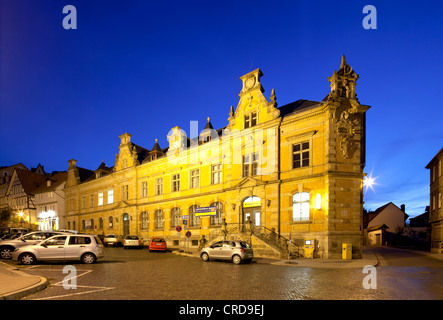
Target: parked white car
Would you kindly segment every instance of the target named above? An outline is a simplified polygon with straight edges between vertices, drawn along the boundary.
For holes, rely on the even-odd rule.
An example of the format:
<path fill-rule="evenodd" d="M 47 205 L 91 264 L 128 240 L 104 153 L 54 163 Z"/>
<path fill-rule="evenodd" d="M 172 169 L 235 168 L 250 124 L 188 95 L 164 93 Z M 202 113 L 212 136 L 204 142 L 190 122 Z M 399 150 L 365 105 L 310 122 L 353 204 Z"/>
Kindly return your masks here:
<path fill-rule="evenodd" d="M 37 245 L 32 245 L 16 248 L 12 255 L 12 259 L 26 265 L 33 264 L 39 261 L 69 261 L 77 260 L 87 264 L 93 263 L 98 259 L 104 257 L 104 247 L 100 239 L 95 235 L 74 234 L 58 235 L 51 237 Z"/>
<path fill-rule="evenodd" d="M 17 248 L 25 246 L 38 244 L 43 241 L 53 236 L 57 235 L 70 234 L 66 232 L 52 231 L 37 231 L 35 232 L 31 232 L 14 239 L 3 240 L 0 244 L 0 257 L 3 259 L 10 259 L 14 250 Z"/>

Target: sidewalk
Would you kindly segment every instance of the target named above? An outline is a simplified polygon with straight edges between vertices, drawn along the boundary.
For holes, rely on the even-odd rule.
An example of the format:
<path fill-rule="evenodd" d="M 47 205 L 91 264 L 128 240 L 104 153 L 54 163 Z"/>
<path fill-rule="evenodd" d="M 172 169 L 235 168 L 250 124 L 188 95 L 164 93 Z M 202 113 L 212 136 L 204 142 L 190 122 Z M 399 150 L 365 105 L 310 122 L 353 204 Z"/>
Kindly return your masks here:
<path fill-rule="evenodd" d="M 15 300 L 25 296 L 44 289 L 49 285 L 49 281 L 43 277 L 30 275 L 18 270 L 18 269 L 5 263 L 0 262 L 0 300 Z"/>

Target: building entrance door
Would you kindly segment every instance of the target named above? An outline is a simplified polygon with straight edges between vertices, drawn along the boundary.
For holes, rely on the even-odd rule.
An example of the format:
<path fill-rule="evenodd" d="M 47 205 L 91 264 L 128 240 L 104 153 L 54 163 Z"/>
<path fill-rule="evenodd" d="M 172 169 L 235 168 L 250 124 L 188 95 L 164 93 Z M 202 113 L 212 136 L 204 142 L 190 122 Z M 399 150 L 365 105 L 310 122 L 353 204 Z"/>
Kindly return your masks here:
<path fill-rule="evenodd" d="M 255 207 L 257 208 L 244 208 L 244 222 L 245 224 L 248 220 L 248 218 L 250 218 L 253 226 L 260 226 L 261 224 L 261 214 L 260 207 Z"/>
<path fill-rule="evenodd" d="M 130 221 L 129 214 L 125 213 L 123 216 L 123 237 L 124 237 L 129 234 L 130 234 Z"/>
<path fill-rule="evenodd" d="M 242 216 L 243 223 L 247 223 L 248 219 L 249 218 L 250 218 L 253 226 L 260 226 L 261 224 L 261 200 L 260 198 L 255 196 L 250 196 L 252 197 L 249 197 L 244 200 L 242 205 L 243 217 Z"/>

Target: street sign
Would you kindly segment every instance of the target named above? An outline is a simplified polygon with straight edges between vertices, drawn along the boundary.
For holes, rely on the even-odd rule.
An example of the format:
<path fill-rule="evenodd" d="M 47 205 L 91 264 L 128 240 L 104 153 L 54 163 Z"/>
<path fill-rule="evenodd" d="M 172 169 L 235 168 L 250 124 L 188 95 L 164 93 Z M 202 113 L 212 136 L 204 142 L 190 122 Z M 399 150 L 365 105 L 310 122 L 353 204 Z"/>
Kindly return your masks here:
<path fill-rule="evenodd" d="M 189 219 L 189 215 L 183 215 L 182 218 L 184 220 Z"/>
<path fill-rule="evenodd" d="M 183 220 L 183 225 L 185 225 L 186 227 L 188 220 Z"/>
<path fill-rule="evenodd" d="M 185 235 L 186 235 L 187 238 L 190 238 L 192 234 L 191 233 L 190 231 L 187 231 Z"/>
<path fill-rule="evenodd" d="M 176 226 L 176 230 L 177 232 L 181 232 L 182 229 L 181 226 Z"/>

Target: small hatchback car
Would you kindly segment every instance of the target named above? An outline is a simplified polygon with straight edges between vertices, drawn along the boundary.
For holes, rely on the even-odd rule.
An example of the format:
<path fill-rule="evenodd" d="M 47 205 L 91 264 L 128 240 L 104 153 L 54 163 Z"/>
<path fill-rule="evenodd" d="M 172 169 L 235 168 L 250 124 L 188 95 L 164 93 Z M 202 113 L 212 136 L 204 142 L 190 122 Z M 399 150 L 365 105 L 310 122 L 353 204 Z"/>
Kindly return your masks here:
<path fill-rule="evenodd" d="M 127 249 L 132 247 L 141 248 L 143 247 L 143 244 L 139 236 L 135 235 L 126 235 L 123 242 L 124 249 Z"/>
<path fill-rule="evenodd" d="M 217 260 L 230 260 L 235 264 L 239 264 L 243 262 L 250 262 L 253 258 L 253 250 L 249 244 L 243 241 L 221 241 L 213 243 L 213 244 L 202 249 L 200 253 L 200 256 L 203 261 L 209 261 L 210 259 Z"/>
<path fill-rule="evenodd" d="M 161 237 L 153 237 L 150 242 L 149 245 L 149 250 L 150 252 L 155 251 L 162 251 L 166 252 L 167 251 L 167 247 L 165 239 Z"/>
<path fill-rule="evenodd" d="M 96 235 L 91 235 L 73 234 L 71 235 L 57 235 L 49 238 L 39 244 L 26 246 L 15 249 L 12 255 L 12 259 L 18 261 L 22 264 L 30 265 L 35 263 L 38 261 L 71 261 L 78 260 L 86 264 L 94 263 L 98 259 L 104 257 L 104 248 L 102 243 Z"/>

